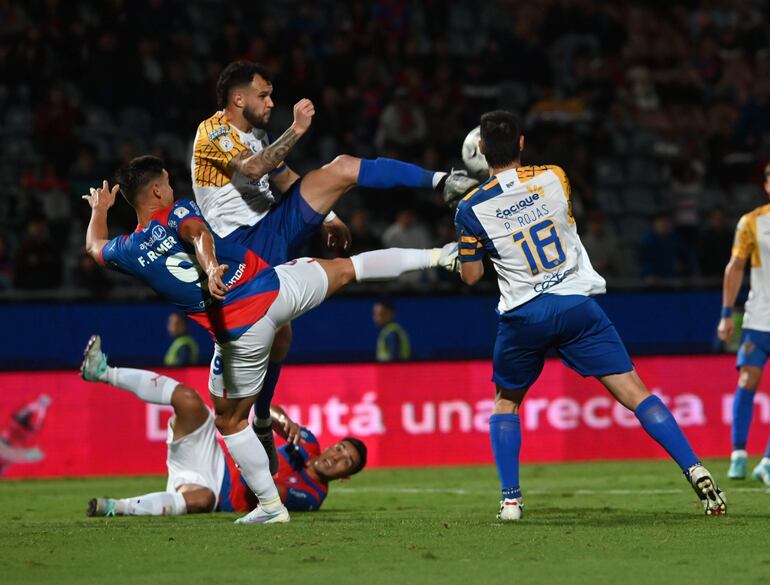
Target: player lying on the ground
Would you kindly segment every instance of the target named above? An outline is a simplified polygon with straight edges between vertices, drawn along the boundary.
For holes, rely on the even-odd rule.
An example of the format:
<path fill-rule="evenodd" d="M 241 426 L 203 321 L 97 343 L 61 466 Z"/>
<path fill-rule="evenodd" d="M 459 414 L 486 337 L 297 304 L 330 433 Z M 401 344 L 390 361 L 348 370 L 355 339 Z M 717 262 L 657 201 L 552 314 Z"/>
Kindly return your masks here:
<path fill-rule="evenodd" d="M 248 424 L 249 411 L 262 387 L 273 338 L 277 328 L 320 304 L 342 287 L 354 281 L 392 279 L 406 272 L 440 266 L 453 270 L 456 258 L 456 243 L 434 250 L 392 249 L 367 252 L 344 259 L 322 260 L 303 258 L 272 268 L 252 251 L 212 233 L 194 202 L 184 199 L 175 202 L 167 173 L 159 159 L 147 156 L 136 159 L 120 172 L 120 190 L 136 211 L 139 225 L 134 233 L 108 240 L 107 212 L 114 203 L 119 186 L 109 187 L 107 182 L 84 197 L 92 208 L 86 239 L 87 251 L 97 261 L 140 279 L 209 331 L 215 339 L 215 349 L 210 371 L 209 388 L 215 412 L 215 424 L 246 482 L 259 499 L 259 506 L 237 523 L 268 523 L 289 521 L 288 512 L 281 502 L 271 476 L 266 451 Z"/>
<path fill-rule="evenodd" d="M 95 498 L 89 501 L 87 516 L 138 515 L 175 515 L 188 513 L 229 512 L 249 512 L 259 503 L 243 481 L 233 460 L 224 451 L 216 438 L 213 414 L 195 390 L 172 379 L 147 370 L 111 367 L 102 351 L 100 337 L 95 335 L 88 341 L 80 373 L 85 381 L 107 383 L 132 393 L 145 402 L 172 405 L 175 414 L 168 421 L 166 462 L 168 473 L 166 491 L 119 499 Z M 301 428 L 278 406 L 271 410 L 274 431 L 288 442 L 278 449 L 279 469 L 274 477 L 281 499 L 289 511 L 316 511 L 326 498 L 330 481 L 350 477 L 365 468 L 367 451 L 363 442 L 349 436 L 321 451 L 318 441 L 309 429 Z"/>
<path fill-rule="evenodd" d="M 723 304 L 721 318 L 718 327 L 718 336 L 723 341 L 728 341 L 734 334 L 734 325 L 732 315 L 734 305 L 742 284 L 746 263 L 751 260 L 749 297 L 745 305 L 741 343 L 737 356 L 736 366 L 739 371 L 738 386 L 733 399 L 732 438 L 731 462 L 728 472 L 729 479 L 745 479 L 747 471 L 747 457 L 746 444 L 753 414 L 754 397 L 770 352 L 770 277 L 766 263 L 762 261 L 763 252 L 767 247 L 770 239 L 766 227 L 770 219 L 770 205 L 765 204 L 742 216 L 737 226 L 730 260 L 725 269 L 723 284 Z M 763 457 L 753 470 L 752 476 L 770 487 L 770 439 Z M 770 164 L 764 168 L 764 190 L 770 196 Z"/>
<path fill-rule="evenodd" d="M 643 429 L 675 459 L 701 500 L 706 514 L 725 514 L 727 501 L 711 475 L 701 464 L 667 406 L 648 391 L 637 374 L 627 352 L 612 323 L 590 295 L 605 293 L 605 281 L 593 268 L 579 238 L 571 209 L 569 184 L 563 170 L 556 166 L 521 166 L 520 154 L 525 144 L 518 119 L 511 112 L 497 111 L 482 115 L 480 148 L 490 166 L 490 178 L 465 196 L 457 207 L 456 224 L 460 245 L 461 277 L 465 283 L 473 285 L 483 276 L 483 257 L 489 255 L 497 273 L 501 296 L 498 308 L 499 319 L 493 359 L 493 369 L 496 392 L 494 412 L 490 419 L 490 435 L 503 493 L 499 519 L 516 520 L 522 517 L 522 495 L 519 483 L 519 454 L 521 443 L 519 411 L 523 398 L 542 372 L 546 351 L 556 348 L 564 363 L 584 376 L 595 376 L 623 406 L 634 412 Z"/>
<path fill-rule="evenodd" d="M 399 187 L 433 189 L 450 196 L 465 192 L 479 182 L 458 172 L 435 172 L 407 163 L 385 158 L 369 160 L 343 154 L 322 167 L 300 176 L 285 164 L 284 160 L 292 148 L 309 129 L 316 110 L 310 100 L 302 99 L 293 107 L 294 123 L 280 136 L 270 143 L 266 128 L 274 105 L 272 97 L 273 88 L 268 69 L 255 62 L 237 61 L 225 67 L 218 78 L 216 90 L 219 111 L 199 124 L 193 143 L 191 166 L 192 187 L 203 216 L 218 236 L 239 243 L 253 251 L 270 265 L 276 266 L 297 257 L 298 248 L 322 225 L 328 242 L 339 241 L 345 249 L 350 243 L 350 231 L 331 211 L 337 200 L 354 185 L 380 189 Z M 259 434 L 273 465 L 277 465 L 270 427 L 269 407 L 280 373 L 281 364 L 288 353 L 291 342 L 291 329 L 288 323 L 276 331 L 262 389 L 254 407 L 257 426 L 267 431 Z"/>

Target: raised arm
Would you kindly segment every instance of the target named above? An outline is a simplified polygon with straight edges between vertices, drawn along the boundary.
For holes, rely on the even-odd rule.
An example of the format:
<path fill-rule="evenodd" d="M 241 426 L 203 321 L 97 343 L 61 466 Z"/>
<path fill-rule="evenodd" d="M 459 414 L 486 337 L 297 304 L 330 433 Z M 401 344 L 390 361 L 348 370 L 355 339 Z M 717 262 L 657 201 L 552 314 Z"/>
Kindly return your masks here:
<path fill-rule="evenodd" d="M 223 300 L 228 288 L 221 279 L 230 266 L 225 264 L 219 265 L 216 256 L 213 235 L 203 221 L 190 220 L 184 222 L 179 229 L 180 237 L 186 242 L 193 245 L 198 263 L 207 275 L 208 281 L 208 288 L 211 296 L 218 300 Z"/>
<path fill-rule="evenodd" d="M 91 188 L 90 194 L 81 197 L 89 203 L 92 210 L 86 234 L 86 251 L 98 263 L 103 265 L 102 250 L 109 241 L 107 218 L 109 208 L 114 204 L 119 185 L 115 185 L 110 189 L 108 181 L 104 180 L 101 188 Z"/>
<path fill-rule="evenodd" d="M 271 405 L 270 411 L 273 422 L 273 431 L 287 441 L 297 444 L 299 440 L 301 428 L 297 423 L 293 421 L 281 407 L 276 405 Z"/>
<path fill-rule="evenodd" d="M 723 303 L 722 316 L 719 323 L 717 332 L 720 340 L 727 341 L 732 337 L 734 329 L 734 324 L 731 313 L 738 293 L 742 283 L 744 271 L 746 263 L 746 259 L 733 255 L 725 268 L 723 283 Z"/>
<path fill-rule="evenodd" d="M 258 153 L 253 154 L 247 151 L 241 153 L 232 159 L 229 163 L 231 170 L 236 171 L 253 179 L 258 179 L 273 170 L 279 163 L 283 162 L 289 152 L 310 126 L 314 113 L 314 107 L 311 101 L 307 99 L 301 99 L 294 107 L 294 122 L 281 136 L 267 147 Z"/>

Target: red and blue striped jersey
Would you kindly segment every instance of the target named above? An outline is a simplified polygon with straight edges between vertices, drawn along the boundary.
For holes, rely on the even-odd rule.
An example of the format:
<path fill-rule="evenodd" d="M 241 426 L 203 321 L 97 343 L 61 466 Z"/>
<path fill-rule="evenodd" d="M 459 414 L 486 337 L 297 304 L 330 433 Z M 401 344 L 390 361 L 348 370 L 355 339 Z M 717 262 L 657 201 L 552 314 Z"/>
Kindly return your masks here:
<path fill-rule="evenodd" d="M 142 280 L 160 295 L 168 300 L 209 331 L 220 343 L 236 339 L 263 316 L 278 295 L 279 281 L 275 271 L 263 260 L 252 251 L 238 244 L 221 239 L 213 231 L 216 257 L 220 265 L 225 264 L 229 267 L 222 280 L 229 288 L 224 301 L 213 300 L 208 291 L 207 276 L 197 261 L 193 246 L 182 240 L 178 231 L 188 221 L 200 221 L 208 226 L 195 202 L 183 199 L 154 214 L 148 226 L 138 226 L 134 233 L 117 237 L 106 244 L 101 252 L 104 264 Z"/>
<path fill-rule="evenodd" d="M 314 511 L 319 509 L 328 494 L 328 486 L 312 479 L 306 471 L 307 462 L 321 453 L 320 445 L 311 431 L 303 427 L 300 434 L 299 445 L 288 443 L 278 448 L 279 460 L 279 470 L 273 477 L 284 504 L 289 511 Z M 248 512 L 256 506 L 256 499 L 242 478 L 233 459 L 227 453 L 226 458 L 227 464 L 219 498 L 218 511 L 229 512 Z"/>

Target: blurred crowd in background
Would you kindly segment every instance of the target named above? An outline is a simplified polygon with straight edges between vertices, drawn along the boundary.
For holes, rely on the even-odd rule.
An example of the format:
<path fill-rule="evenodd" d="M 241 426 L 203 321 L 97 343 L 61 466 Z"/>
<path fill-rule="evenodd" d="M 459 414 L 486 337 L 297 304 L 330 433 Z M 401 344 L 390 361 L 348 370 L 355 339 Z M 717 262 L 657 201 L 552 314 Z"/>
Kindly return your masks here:
<path fill-rule="evenodd" d="M 738 216 L 765 202 L 762 169 L 770 157 L 770 4 L 760 0 L 605 2 L 588 0 L 490 1 L 452 0 L 324 0 L 259 2 L 160 0 L 0 0 L 0 298 L 120 298 L 147 295 L 146 288 L 99 269 L 82 251 L 89 208 L 79 197 L 137 154 L 153 153 L 165 159 L 178 197 L 190 195 L 189 152 L 198 123 L 215 112 L 214 85 L 223 66 L 235 59 L 257 60 L 272 71 L 276 106 L 270 125 L 279 132 L 291 123 L 291 106 L 302 96 L 314 100 L 317 112 L 311 130 L 290 155 L 289 165 L 302 173 L 345 153 L 366 157 L 391 156 L 439 170 L 458 166 L 461 141 L 485 110 L 505 107 L 522 115 L 527 142 L 523 162 L 562 165 L 572 182 L 574 212 L 591 259 L 612 286 L 637 288 L 719 286 Z M 335 209 L 354 234 L 353 252 L 385 246 L 422 247 L 440 245 L 454 238 L 452 215 L 435 192 L 381 192 L 356 190 Z M 439 275 L 422 275 L 399 282 L 399 290 L 462 290 L 458 280 Z M 121 198 L 110 219 L 115 234 L 135 228 L 133 211 Z M 326 253 L 316 241 L 306 252 L 317 255 Z M 493 277 L 482 290 L 494 290 Z"/>

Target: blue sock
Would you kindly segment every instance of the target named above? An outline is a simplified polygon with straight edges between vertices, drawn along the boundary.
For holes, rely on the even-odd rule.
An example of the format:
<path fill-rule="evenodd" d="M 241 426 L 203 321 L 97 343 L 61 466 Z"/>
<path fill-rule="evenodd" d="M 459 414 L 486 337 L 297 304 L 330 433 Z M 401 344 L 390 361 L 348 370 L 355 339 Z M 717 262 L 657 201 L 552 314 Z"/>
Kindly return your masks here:
<path fill-rule="evenodd" d="M 744 388 L 738 387 L 734 396 L 732 411 L 733 415 L 732 428 L 732 442 L 734 450 L 743 450 L 746 446 L 748 433 L 752 418 L 753 412 L 753 404 L 755 393 Z"/>
<path fill-rule="evenodd" d="M 271 419 L 270 408 L 280 374 L 282 364 L 270 361 L 266 371 L 263 386 L 258 396 L 254 406 L 254 413 L 256 418 L 263 419 Z"/>
<path fill-rule="evenodd" d="M 518 498 L 522 496 L 519 484 L 519 454 L 521 443 L 520 418 L 515 414 L 493 414 L 490 418 L 490 436 L 495 460 L 501 484 L 503 499 Z"/>
<path fill-rule="evenodd" d="M 375 160 L 361 159 L 359 174 L 357 184 L 363 187 L 385 189 L 400 187 L 421 188 L 432 188 L 435 173 L 412 164 L 392 159 L 379 157 Z"/>
<path fill-rule="evenodd" d="M 699 462 L 689 443 L 669 409 L 665 405 L 657 396 L 651 395 L 640 403 L 635 410 L 635 414 L 645 431 L 668 452 L 684 472 Z"/>

